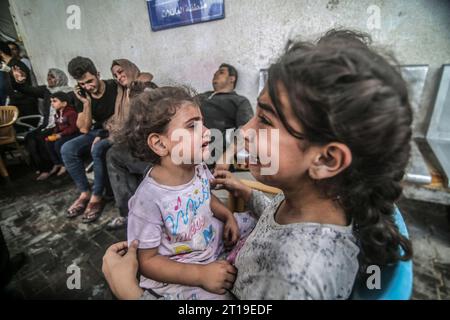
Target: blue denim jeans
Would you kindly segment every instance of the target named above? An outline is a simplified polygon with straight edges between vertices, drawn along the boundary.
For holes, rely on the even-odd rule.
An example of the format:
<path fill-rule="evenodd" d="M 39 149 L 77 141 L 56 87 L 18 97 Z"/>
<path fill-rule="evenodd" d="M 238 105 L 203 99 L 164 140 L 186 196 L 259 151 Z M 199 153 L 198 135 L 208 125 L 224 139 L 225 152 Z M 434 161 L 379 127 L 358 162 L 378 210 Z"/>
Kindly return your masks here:
<path fill-rule="evenodd" d="M 97 196 L 102 196 L 105 186 L 107 177 L 105 157 L 107 151 L 111 145 L 110 141 L 106 139 L 101 140 L 95 144 L 91 152 L 92 143 L 100 130 L 93 130 L 88 133 L 84 134 L 65 143 L 63 145 L 61 149 L 61 155 L 65 166 L 80 192 L 88 192 L 90 188 L 86 175 L 83 158 L 90 153 L 93 159 L 94 183 L 92 190 L 93 194 Z"/>
<path fill-rule="evenodd" d="M 78 134 L 80 133 L 74 133 L 76 134 L 66 136 L 62 136 L 61 138 L 57 140 L 52 142 L 48 141 L 46 143 L 47 148 L 49 152 L 50 157 L 54 165 L 63 165 L 62 159 L 61 156 L 61 149 L 64 144 L 74 138 L 80 135 Z"/>

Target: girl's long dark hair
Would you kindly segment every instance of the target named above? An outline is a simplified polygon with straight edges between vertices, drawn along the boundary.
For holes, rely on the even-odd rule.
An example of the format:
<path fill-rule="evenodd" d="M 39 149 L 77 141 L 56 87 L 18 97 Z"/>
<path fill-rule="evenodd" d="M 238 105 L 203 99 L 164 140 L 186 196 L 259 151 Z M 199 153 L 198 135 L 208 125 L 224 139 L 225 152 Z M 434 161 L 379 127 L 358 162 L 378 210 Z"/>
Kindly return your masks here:
<path fill-rule="evenodd" d="M 409 260 L 412 256 L 411 242 L 400 234 L 393 217 L 395 201 L 400 197 L 402 190 L 401 182 L 409 159 L 410 149 L 412 115 L 406 83 L 402 78 L 398 69 L 390 64 L 387 59 L 369 47 L 370 36 L 347 30 L 331 30 L 316 43 L 298 42 L 291 42 L 280 59 L 270 67 L 268 82 L 269 93 L 282 122 L 290 133 L 295 136 L 301 136 L 288 123 L 282 111 L 278 95 L 278 88 L 281 83 L 287 90 L 292 107 L 297 119 L 303 128 L 306 145 L 322 145 L 332 142 L 341 142 L 348 146 L 353 154 L 351 166 L 334 178 L 316 183 L 325 196 L 339 199 L 340 204 L 353 224 L 361 248 L 360 261 L 362 266 L 370 264 L 384 265 L 401 260 Z"/>

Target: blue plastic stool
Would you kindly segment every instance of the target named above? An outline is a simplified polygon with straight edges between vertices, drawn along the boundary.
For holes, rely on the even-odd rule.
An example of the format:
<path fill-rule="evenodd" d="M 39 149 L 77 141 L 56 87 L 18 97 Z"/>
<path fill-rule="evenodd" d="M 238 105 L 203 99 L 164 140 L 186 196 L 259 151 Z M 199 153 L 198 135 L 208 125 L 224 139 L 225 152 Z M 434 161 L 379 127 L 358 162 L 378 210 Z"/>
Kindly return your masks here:
<path fill-rule="evenodd" d="M 412 260 L 402 261 L 395 264 L 381 268 L 381 289 L 368 289 L 366 284 L 364 281 L 355 284 L 354 290 L 350 299 L 357 300 L 409 300 L 412 294 L 413 280 L 413 271 Z M 409 238 L 408 232 L 404 220 L 399 210 L 396 206 L 394 215 L 395 221 L 402 235 Z"/>

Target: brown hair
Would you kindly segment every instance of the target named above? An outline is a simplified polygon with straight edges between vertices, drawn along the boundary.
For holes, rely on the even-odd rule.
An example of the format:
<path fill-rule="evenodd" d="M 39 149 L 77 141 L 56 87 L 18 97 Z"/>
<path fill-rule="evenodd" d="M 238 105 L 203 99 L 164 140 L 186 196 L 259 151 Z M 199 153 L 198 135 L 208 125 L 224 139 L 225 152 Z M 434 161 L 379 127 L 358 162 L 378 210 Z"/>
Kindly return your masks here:
<path fill-rule="evenodd" d="M 352 152 L 352 164 L 338 176 L 315 183 L 326 197 L 337 198 L 348 216 L 353 222 L 355 235 L 358 239 L 361 251 L 360 259 L 362 268 L 369 263 L 381 265 L 412 258 L 412 246 L 410 241 L 401 235 L 394 221 L 394 202 L 400 197 L 402 189 L 401 182 L 409 159 L 410 149 L 412 114 L 406 84 L 397 68 L 393 66 L 381 55 L 369 47 L 370 39 L 368 35 L 347 30 L 331 30 L 316 43 L 301 42 L 289 42 L 285 54 L 269 70 L 268 86 L 270 95 L 281 121 L 289 132 L 303 141 L 301 145 L 324 145 L 331 142 L 338 142 L 346 144 Z M 298 134 L 287 122 L 282 110 L 278 92 L 279 83 L 286 88 L 296 118 L 301 124 L 304 132 Z"/>
<path fill-rule="evenodd" d="M 131 98 L 131 106 L 129 115 L 125 124 L 115 140 L 119 143 L 124 143 L 128 145 L 133 156 L 143 161 L 148 161 L 154 164 L 160 163 L 160 157 L 149 148 L 147 141 L 149 134 L 154 133 L 165 133 L 171 120 L 176 113 L 178 109 L 186 103 L 198 104 L 193 97 L 194 95 L 193 91 L 185 87 L 163 87 L 154 89 L 147 89 Z"/>

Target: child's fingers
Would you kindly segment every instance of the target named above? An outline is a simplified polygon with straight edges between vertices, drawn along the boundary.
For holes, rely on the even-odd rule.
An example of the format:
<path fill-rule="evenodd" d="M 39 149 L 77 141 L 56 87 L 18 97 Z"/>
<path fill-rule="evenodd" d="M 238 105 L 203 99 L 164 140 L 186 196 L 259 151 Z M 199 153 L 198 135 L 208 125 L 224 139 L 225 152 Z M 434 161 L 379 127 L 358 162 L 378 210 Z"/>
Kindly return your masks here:
<path fill-rule="evenodd" d="M 231 273 L 227 273 L 225 277 L 225 281 L 230 282 L 232 285 L 235 281 L 236 277 L 236 275 Z"/>
<path fill-rule="evenodd" d="M 223 284 L 223 288 L 228 289 L 228 290 L 232 288 L 234 283 L 235 282 L 224 281 Z"/>
<path fill-rule="evenodd" d="M 123 250 L 117 252 L 120 256 L 124 256 L 127 252 L 128 250 L 127 249 L 123 249 Z"/>
<path fill-rule="evenodd" d="M 233 275 L 236 275 L 237 271 L 237 269 L 232 265 L 227 262 L 229 264 L 226 267 L 227 272 Z"/>
<path fill-rule="evenodd" d="M 231 232 L 230 228 L 226 227 L 224 229 L 224 237 L 225 241 L 229 242 L 230 238 L 230 230 Z"/>
<path fill-rule="evenodd" d="M 215 170 L 213 175 L 215 176 L 213 177 L 218 177 L 225 178 L 229 177 L 230 173 L 229 171 L 223 170 Z"/>
<path fill-rule="evenodd" d="M 127 250 L 128 249 L 128 245 L 127 241 L 121 241 L 123 242 L 116 243 L 112 245 L 107 249 L 107 253 L 117 253 L 123 250 Z"/>
<path fill-rule="evenodd" d="M 233 244 L 236 244 L 239 239 L 240 235 L 240 234 L 239 230 L 235 230 L 235 232 L 233 232 L 232 236 L 232 240 L 231 240 Z"/>
<path fill-rule="evenodd" d="M 222 184 L 224 185 L 227 181 L 227 179 L 225 178 L 216 178 L 213 180 L 213 184 L 217 185 L 218 184 Z"/>

